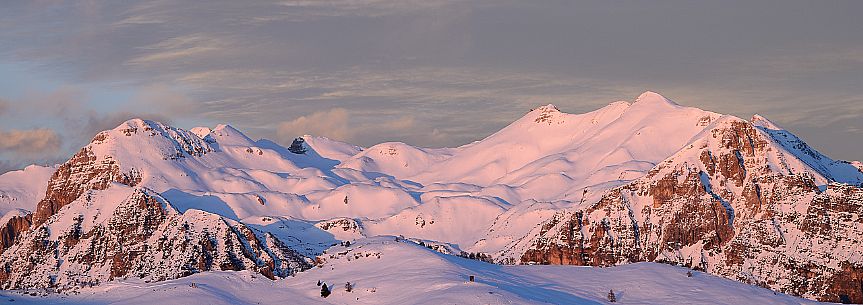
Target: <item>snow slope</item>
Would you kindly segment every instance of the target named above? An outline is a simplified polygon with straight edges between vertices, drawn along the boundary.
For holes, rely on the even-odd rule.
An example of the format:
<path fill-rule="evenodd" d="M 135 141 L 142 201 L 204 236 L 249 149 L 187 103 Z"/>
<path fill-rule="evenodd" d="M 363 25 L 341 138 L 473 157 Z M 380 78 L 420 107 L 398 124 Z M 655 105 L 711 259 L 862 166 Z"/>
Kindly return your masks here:
<path fill-rule="evenodd" d="M 451 157 L 456 150 L 450 149 L 428 149 L 418 148 L 399 142 L 390 142 L 375 145 L 353 156 L 349 159 L 343 161 L 338 167 L 341 168 L 348 168 L 364 172 L 378 173 L 403 179 L 428 170 L 430 166 L 434 165 Z"/>
<path fill-rule="evenodd" d="M 600 185 L 604 183 L 630 180 L 638 177 L 681 147 L 719 115 L 698 109 L 680 106 L 653 92 L 644 92 L 634 103 L 616 102 L 595 111 L 584 114 L 569 114 L 561 112 L 553 105 L 539 107 L 500 131 L 460 151 L 454 156 L 438 165 L 436 169 L 416 176 L 411 179 L 422 183 L 455 181 L 483 186 L 502 184 L 517 187 L 522 199 L 547 200 L 551 198 L 572 198 L 579 201 L 582 188 Z M 549 184 L 562 187 L 556 192 L 545 189 Z"/>
<path fill-rule="evenodd" d="M 31 211 L 35 209 L 37 202 L 43 197 L 47 187 L 48 179 L 57 168 L 31 165 L 21 170 L 11 171 L 0 175 L 0 216 L 10 211 L 20 209 Z"/>
<path fill-rule="evenodd" d="M 30 296 L 14 291 L 2 292 L 3 299 L 15 300 L 16 304 L 312 304 L 606 304 L 608 291 L 613 288 L 618 304 L 818 304 L 809 301 L 697 272 L 691 278 L 686 275 L 688 269 L 652 263 L 641 263 L 608 268 L 561 266 L 500 266 L 438 253 L 405 240 L 396 242 L 392 236 L 359 240 L 348 247 L 336 246 L 327 251 L 326 260 L 321 266 L 285 279 L 273 281 L 247 271 L 235 272 L 210 272 L 158 283 L 146 283 L 136 280 L 113 282 L 97 287 L 83 289 L 71 295 Z M 327 298 L 320 298 L 319 280 L 332 287 L 332 294 Z M 344 291 L 345 282 L 354 283 L 352 292 Z M 475 282 L 468 282 L 469 275 L 475 275 Z"/>

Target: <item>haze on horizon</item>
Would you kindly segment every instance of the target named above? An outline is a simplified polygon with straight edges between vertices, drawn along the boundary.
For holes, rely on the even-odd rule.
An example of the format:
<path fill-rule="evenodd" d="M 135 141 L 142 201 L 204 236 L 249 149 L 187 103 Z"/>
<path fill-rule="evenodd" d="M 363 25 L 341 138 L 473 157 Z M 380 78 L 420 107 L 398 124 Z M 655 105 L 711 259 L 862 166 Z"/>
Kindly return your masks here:
<path fill-rule="evenodd" d="M 98 132 L 133 117 L 159 120 L 185 128 L 229 123 L 254 138 L 269 138 L 284 144 L 302 134 L 321 135 L 365 146 L 386 141 L 400 141 L 419 146 L 457 146 L 481 139 L 522 116 L 531 107 L 552 103 L 567 113 L 587 112 L 617 100 L 633 100 L 641 91 L 654 90 L 682 105 L 748 118 L 758 112 L 835 159 L 863 160 L 863 18 L 863 1 L 733 1 L 711 2 L 673 1 L 450 1 L 446 0 L 394 1 L 366 0 L 245 2 L 167 0 L 146 2 L 76 1 L 25 1 L 0 3 L 0 140 L 0 173 L 32 163 L 51 163 L 66 159 Z"/>

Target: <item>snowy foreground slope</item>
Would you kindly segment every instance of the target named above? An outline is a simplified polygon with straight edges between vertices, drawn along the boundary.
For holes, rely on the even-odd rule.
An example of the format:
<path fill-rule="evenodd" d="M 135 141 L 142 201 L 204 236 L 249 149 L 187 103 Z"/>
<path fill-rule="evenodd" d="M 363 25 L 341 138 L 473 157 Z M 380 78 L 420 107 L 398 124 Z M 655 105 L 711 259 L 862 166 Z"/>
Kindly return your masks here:
<path fill-rule="evenodd" d="M 757 115 L 748 120 L 679 105 L 654 92 L 646 92 L 632 102 L 617 102 L 585 114 L 567 114 L 552 105 L 540 106 L 486 139 L 456 148 L 418 148 L 402 143 L 388 142 L 365 148 L 320 137 L 304 136 L 288 148 L 265 139 L 253 140 L 229 125 L 187 130 L 136 118 L 101 133 L 66 162 L 51 168 L 32 167 L 0 176 L 0 208 L 7 212 L 0 221 L 0 289 L 39 289 L 69 293 L 89 287 L 97 290 L 138 281 L 140 288 L 188 277 L 218 278 L 209 272 L 235 271 L 294 287 L 304 294 L 316 294 L 295 281 L 324 270 L 314 266 L 339 263 L 327 259 L 339 242 L 394 235 L 422 241 L 441 253 L 478 257 L 507 267 L 477 265 L 476 273 L 496 271 L 516 284 L 499 284 L 503 291 L 541 291 L 542 282 L 559 283 L 549 274 L 591 273 L 600 283 L 607 272 L 653 265 L 659 276 L 677 267 L 633 263 L 654 262 L 675 265 L 809 299 L 863 303 L 863 173 L 858 162 L 834 161 L 767 119 Z M 394 262 L 432 254 L 398 248 L 408 252 L 385 256 Z M 599 269 L 527 266 L 548 264 L 611 267 Z M 423 283 L 429 275 L 408 286 L 417 291 L 436 291 Z M 371 267 L 355 267 L 367 277 L 376 277 L 380 271 Z M 434 253 L 433 257 L 452 262 L 463 260 Z M 582 287 L 583 283 L 559 282 L 562 287 Z M 542 301 L 542 297 L 519 295 L 527 301 Z"/>
<path fill-rule="evenodd" d="M 651 263 L 641 263 L 605 268 L 566 266 L 502 266 L 441 254 L 404 240 L 397 242 L 392 236 L 360 240 L 348 247 L 337 246 L 330 249 L 321 267 L 300 273 L 293 277 L 273 281 L 247 271 L 202 273 L 179 279 L 155 283 L 145 283 L 138 280 L 127 280 L 108 283 L 98 287 L 82 289 L 70 295 L 31 296 L 19 291 L 0 293 L 3 299 L 14 299 L 16 304 L 246 304 L 606 304 L 609 290 L 613 288 L 618 304 L 816 304 L 809 301 L 698 272 L 687 278 L 687 268 Z M 329 298 L 320 298 L 319 280 L 333 287 Z M 352 292 L 347 292 L 343 286 L 347 281 L 353 284 Z M 475 282 L 468 282 L 469 275 L 475 276 Z"/>

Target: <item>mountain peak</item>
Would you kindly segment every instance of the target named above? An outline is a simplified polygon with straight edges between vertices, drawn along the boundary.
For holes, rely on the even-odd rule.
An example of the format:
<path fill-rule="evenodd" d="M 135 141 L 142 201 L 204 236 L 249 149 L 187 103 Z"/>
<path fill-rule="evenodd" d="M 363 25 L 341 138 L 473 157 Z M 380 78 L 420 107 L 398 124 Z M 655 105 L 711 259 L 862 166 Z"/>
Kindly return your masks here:
<path fill-rule="evenodd" d="M 195 127 L 189 130 L 189 131 L 193 133 L 202 139 L 209 135 L 212 131 L 210 128 L 206 127 Z"/>
<path fill-rule="evenodd" d="M 122 130 L 138 128 L 142 128 L 150 126 L 154 122 L 146 120 L 139 118 L 132 118 L 122 123 L 113 129 L 116 130 Z"/>
<path fill-rule="evenodd" d="M 232 127 L 231 125 L 225 124 L 219 124 L 212 130 L 215 131 L 221 131 L 225 130 L 232 131 L 230 130 L 236 131 L 238 132 L 236 128 Z"/>
<path fill-rule="evenodd" d="M 679 105 L 667 98 L 658 93 L 651 91 L 646 91 L 639 95 L 636 99 L 634 105 L 662 105 L 675 106 L 679 106 Z"/>
<path fill-rule="evenodd" d="M 750 121 L 753 125 L 767 129 L 774 130 L 781 130 L 783 129 L 765 117 L 762 116 L 758 114 L 754 114 L 751 119 Z"/>
<path fill-rule="evenodd" d="M 210 133 L 219 144 L 224 145 L 251 146 L 255 146 L 254 141 L 238 130 L 230 125 L 224 124 L 218 124 Z"/>
<path fill-rule="evenodd" d="M 560 112 L 560 111 L 555 105 L 551 104 L 546 104 L 548 105 L 540 106 L 538 107 L 531 110 L 531 111 L 550 112 Z"/>

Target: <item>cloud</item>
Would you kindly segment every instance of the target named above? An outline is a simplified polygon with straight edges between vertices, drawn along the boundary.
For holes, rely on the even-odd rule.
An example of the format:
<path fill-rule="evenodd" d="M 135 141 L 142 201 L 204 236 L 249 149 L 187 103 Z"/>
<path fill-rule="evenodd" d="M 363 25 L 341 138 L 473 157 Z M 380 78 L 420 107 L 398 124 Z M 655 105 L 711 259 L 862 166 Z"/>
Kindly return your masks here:
<path fill-rule="evenodd" d="M 198 114 L 199 104 L 187 94 L 165 84 L 154 84 L 139 88 L 135 96 L 131 97 L 129 110 L 140 113 L 150 113 L 162 118 L 173 117 L 182 117 L 187 118 L 192 117 Z"/>
<path fill-rule="evenodd" d="M 378 125 L 379 127 L 388 130 L 409 129 L 414 127 L 416 123 L 414 116 L 406 116 L 393 120 L 384 122 Z"/>
<path fill-rule="evenodd" d="M 335 108 L 326 111 L 316 112 L 307 116 L 301 116 L 291 121 L 283 122 L 278 125 L 276 133 L 280 140 L 289 142 L 296 137 L 306 134 L 309 134 L 328 137 L 333 139 L 345 141 L 351 139 L 356 131 L 350 127 L 348 122 L 349 116 L 347 110 L 342 108 Z"/>
<path fill-rule="evenodd" d="M 20 130 L 0 131 L 0 151 L 9 151 L 20 154 L 31 154 L 44 156 L 54 154 L 59 150 L 61 142 L 59 137 L 53 130 L 41 128 L 42 129 Z"/>
<path fill-rule="evenodd" d="M 863 46 L 858 46 L 838 48 L 834 47 L 823 47 L 816 51 L 809 50 L 803 51 L 797 50 L 787 51 L 758 58 L 743 65 L 732 65 L 730 69 L 737 69 L 745 74 L 782 79 L 787 78 L 792 75 L 820 73 L 863 67 Z"/>
<path fill-rule="evenodd" d="M 317 112 L 278 124 L 276 131 L 276 139 L 282 143 L 289 144 L 295 138 L 307 134 L 327 137 L 332 139 L 354 143 L 360 143 L 364 145 L 376 144 L 385 140 L 379 137 L 399 132 L 404 140 L 413 139 L 418 139 L 410 136 L 418 130 L 431 130 L 418 127 L 417 122 L 413 116 L 399 116 L 388 119 L 385 115 L 377 116 L 377 120 L 360 122 L 356 122 L 357 113 L 341 108 L 334 108 L 324 111 Z M 431 136 L 435 137 L 441 133 L 435 129 Z"/>
<path fill-rule="evenodd" d="M 227 42 L 222 42 L 223 38 L 214 37 L 210 37 L 200 34 L 192 34 L 183 36 L 169 38 L 152 45 L 141 47 L 143 55 L 130 59 L 127 64 L 134 65 L 139 65 L 156 64 L 161 63 L 165 64 L 182 60 L 187 60 L 201 57 L 209 53 L 217 52 L 228 46 Z"/>

